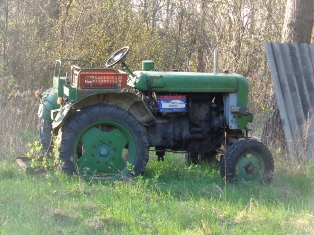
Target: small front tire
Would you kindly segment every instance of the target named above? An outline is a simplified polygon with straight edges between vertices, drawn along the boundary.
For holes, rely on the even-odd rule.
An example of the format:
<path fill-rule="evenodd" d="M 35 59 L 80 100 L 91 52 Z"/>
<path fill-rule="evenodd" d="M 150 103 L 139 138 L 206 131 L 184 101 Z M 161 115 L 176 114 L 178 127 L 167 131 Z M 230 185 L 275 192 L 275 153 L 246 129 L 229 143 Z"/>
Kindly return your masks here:
<path fill-rule="evenodd" d="M 237 142 L 230 146 L 227 150 L 225 154 L 222 158 L 220 164 L 220 173 L 222 178 L 229 182 L 242 182 L 251 183 L 255 182 L 262 183 L 271 183 L 272 177 L 274 170 L 274 160 L 271 153 L 265 145 L 255 140 L 250 139 L 246 139 Z"/>

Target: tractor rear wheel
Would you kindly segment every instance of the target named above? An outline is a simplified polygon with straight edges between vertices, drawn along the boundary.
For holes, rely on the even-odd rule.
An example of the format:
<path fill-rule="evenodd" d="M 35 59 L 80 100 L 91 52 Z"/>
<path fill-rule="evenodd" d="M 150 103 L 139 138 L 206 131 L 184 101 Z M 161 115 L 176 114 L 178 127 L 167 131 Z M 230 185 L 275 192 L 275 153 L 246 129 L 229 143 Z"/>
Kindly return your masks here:
<path fill-rule="evenodd" d="M 225 154 L 222 158 L 220 162 L 220 174 L 226 181 L 231 182 L 241 182 L 252 183 L 256 182 L 261 183 L 270 183 L 271 181 L 274 169 L 274 160 L 271 153 L 265 145 L 255 140 L 250 139 L 246 139 L 237 142 L 232 145 L 227 149 Z"/>
<path fill-rule="evenodd" d="M 58 138 L 60 143 L 58 151 L 61 162 L 61 169 L 68 174 L 78 174 L 88 180 L 98 180 L 115 179 L 143 174 L 145 170 L 148 159 L 148 153 L 149 145 L 146 131 L 142 124 L 132 115 L 124 109 L 112 105 L 102 104 L 98 104 L 83 109 L 75 114 L 59 132 Z"/>

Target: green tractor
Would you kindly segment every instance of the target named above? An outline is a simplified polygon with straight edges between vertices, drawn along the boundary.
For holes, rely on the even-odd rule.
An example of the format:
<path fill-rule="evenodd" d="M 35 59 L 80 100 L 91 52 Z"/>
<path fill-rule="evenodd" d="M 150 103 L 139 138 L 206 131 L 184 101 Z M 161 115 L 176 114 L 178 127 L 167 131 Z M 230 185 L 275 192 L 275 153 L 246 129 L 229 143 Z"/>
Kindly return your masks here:
<path fill-rule="evenodd" d="M 248 83 L 246 78 L 238 74 L 220 73 L 202 73 L 171 71 L 166 72 L 155 69 L 153 61 L 149 60 L 142 61 L 142 71 L 132 71 L 125 61 L 130 47 L 123 47 L 112 55 L 106 62 L 106 68 L 92 68 L 90 62 L 86 60 L 62 59 L 56 61 L 53 80 L 53 87 L 40 94 L 41 102 L 39 110 L 39 116 L 41 120 L 39 131 L 43 154 L 51 149 L 51 139 L 54 139 L 55 148 L 61 162 L 60 166 L 63 171 L 69 174 L 77 174 L 89 180 L 99 180 L 114 179 L 144 174 L 150 151 L 154 150 L 159 160 L 163 160 L 166 151 L 184 152 L 187 164 L 197 164 L 201 162 L 219 162 L 221 176 L 228 181 L 261 182 L 270 182 L 274 168 L 274 162 L 271 152 L 262 143 L 248 137 L 248 122 L 252 121 L 253 115 L 248 112 Z M 120 63 L 122 70 L 109 68 Z"/>

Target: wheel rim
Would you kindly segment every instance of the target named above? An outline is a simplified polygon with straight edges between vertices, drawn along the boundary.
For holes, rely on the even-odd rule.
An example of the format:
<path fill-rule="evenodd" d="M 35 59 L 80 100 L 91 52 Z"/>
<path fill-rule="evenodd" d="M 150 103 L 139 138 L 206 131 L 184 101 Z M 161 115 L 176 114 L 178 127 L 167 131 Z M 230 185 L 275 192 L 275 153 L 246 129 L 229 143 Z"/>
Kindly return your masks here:
<path fill-rule="evenodd" d="M 79 174 L 83 176 L 87 179 L 115 179 L 128 174 L 131 170 L 131 166 L 133 166 L 136 158 L 136 147 L 135 142 L 130 132 L 123 126 L 115 122 L 107 121 L 94 123 L 83 130 L 80 134 L 76 142 L 74 150 L 74 162 L 77 168 Z"/>
<path fill-rule="evenodd" d="M 241 155 L 237 162 L 236 167 L 236 178 L 243 181 L 248 182 L 259 182 L 262 180 L 264 171 L 265 171 L 265 164 L 260 155 L 254 152 L 251 152 Z"/>

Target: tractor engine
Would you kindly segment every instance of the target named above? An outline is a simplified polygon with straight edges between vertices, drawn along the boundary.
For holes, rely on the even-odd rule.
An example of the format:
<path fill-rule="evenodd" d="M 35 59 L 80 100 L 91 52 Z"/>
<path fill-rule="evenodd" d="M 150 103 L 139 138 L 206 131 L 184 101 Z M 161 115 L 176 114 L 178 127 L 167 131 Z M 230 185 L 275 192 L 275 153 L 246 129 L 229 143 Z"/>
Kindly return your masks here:
<path fill-rule="evenodd" d="M 223 124 L 223 102 L 222 95 L 216 94 L 155 94 L 155 93 L 148 97 L 143 96 L 146 105 L 155 116 L 157 121 L 148 130 L 151 144 L 159 148 L 164 149 L 170 148 L 174 150 L 182 150 L 188 148 L 190 152 L 207 152 L 211 147 L 213 140 L 218 138 L 221 136 Z"/>
<path fill-rule="evenodd" d="M 217 74 L 171 71 L 159 71 L 155 69 L 153 61 L 147 60 L 142 62 L 143 71 L 136 71 L 132 73 L 128 80 L 128 85 L 140 93 L 144 104 L 156 119 L 154 123 L 146 127 L 148 134 L 150 145 L 157 148 L 177 151 L 180 150 L 190 153 L 208 153 L 220 147 L 224 131 L 228 131 L 229 137 L 236 138 L 242 138 L 244 132 L 247 128 L 247 123 L 252 121 L 252 114 L 248 112 L 247 108 L 248 100 L 248 83 L 245 77 L 238 74 L 221 73 Z"/>

